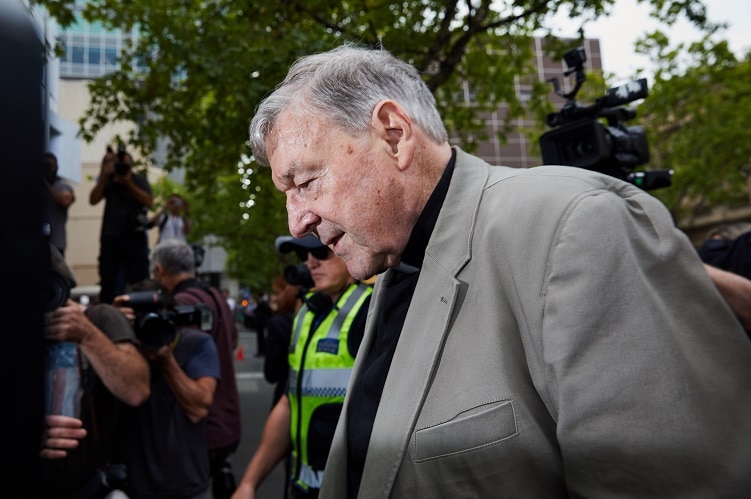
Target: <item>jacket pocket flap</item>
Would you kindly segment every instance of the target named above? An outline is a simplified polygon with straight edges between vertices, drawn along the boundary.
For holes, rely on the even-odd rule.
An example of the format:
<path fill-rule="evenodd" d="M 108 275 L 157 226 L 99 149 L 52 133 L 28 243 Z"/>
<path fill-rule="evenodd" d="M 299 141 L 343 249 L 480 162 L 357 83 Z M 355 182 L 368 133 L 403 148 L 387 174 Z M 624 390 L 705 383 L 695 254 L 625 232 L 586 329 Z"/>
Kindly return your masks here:
<path fill-rule="evenodd" d="M 517 429 L 513 406 L 510 400 L 503 400 L 482 405 L 460 413 L 449 421 L 431 427 L 420 429 L 415 432 L 414 445 L 414 457 L 416 462 L 423 461 L 461 452 L 465 452 L 501 441 L 516 435 Z"/>

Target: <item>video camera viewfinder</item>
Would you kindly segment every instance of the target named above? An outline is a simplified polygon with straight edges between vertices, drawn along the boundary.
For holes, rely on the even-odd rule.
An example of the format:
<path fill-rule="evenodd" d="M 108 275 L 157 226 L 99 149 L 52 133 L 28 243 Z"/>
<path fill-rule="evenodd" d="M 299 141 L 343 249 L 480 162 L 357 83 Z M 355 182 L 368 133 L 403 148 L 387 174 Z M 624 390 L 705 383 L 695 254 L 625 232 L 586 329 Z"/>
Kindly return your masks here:
<path fill-rule="evenodd" d="M 648 83 L 644 78 L 610 89 L 591 106 L 583 106 L 575 101 L 576 94 L 586 79 L 584 68 L 586 54 L 582 46 L 564 54 L 564 60 L 569 68 L 563 75 L 576 74 L 576 85 L 572 91 L 565 93 L 560 90 L 557 77 L 550 80 L 555 93 L 567 99 L 560 111 L 547 116 L 547 124 L 554 129 L 543 134 L 539 141 L 543 164 L 556 164 L 578 167 L 603 173 L 633 183 L 646 191 L 671 185 L 672 170 L 652 170 L 635 172 L 635 167 L 646 164 L 650 158 L 648 142 L 643 128 L 639 126 L 626 126 L 625 122 L 634 118 L 637 114 L 633 109 L 620 107 L 636 100 L 644 98 L 648 95 Z"/>

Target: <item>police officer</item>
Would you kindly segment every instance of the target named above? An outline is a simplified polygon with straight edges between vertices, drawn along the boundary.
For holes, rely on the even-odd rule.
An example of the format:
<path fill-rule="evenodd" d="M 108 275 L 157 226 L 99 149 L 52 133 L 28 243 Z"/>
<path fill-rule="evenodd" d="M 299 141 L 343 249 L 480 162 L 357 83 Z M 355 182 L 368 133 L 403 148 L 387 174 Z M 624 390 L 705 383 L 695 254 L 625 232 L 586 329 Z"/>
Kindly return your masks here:
<path fill-rule="evenodd" d="M 289 352 L 290 374 L 286 391 L 269 414 L 259 445 L 233 498 L 246 499 L 255 497 L 255 492 L 267 475 L 291 452 L 291 473 L 289 479 L 289 495 L 294 499 L 317 498 L 331 441 L 341 410 L 352 366 L 363 335 L 366 316 L 372 290 L 369 285 L 357 282 L 349 273 L 344 262 L 312 235 L 299 239 L 290 238 L 277 246 L 281 253 L 294 251 L 306 262 L 315 286 L 314 291 L 308 294 L 292 325 L 292 338 Z"/>

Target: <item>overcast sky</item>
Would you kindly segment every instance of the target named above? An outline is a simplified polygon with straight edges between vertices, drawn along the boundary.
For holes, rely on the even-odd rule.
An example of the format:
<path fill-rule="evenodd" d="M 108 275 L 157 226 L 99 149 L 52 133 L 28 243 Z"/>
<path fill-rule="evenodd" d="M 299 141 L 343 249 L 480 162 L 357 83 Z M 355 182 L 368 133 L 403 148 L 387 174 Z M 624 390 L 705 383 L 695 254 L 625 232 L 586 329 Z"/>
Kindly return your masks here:
<path fill-rule="evenodd" d="M 619 83 L 628 79 L 639 68 L 647 69 L 646 76 L 650 74 L 648 60 L 633 53 L 634 41 L 645 33 L 660 27 L 667 34 L 672 46 L 680 41 L 694 41 L 700 38 L 699 33 L 683 20 L 668 28 L 649 18 L 649 5 L 638 4 L 636 0 L 617 0 L 612 14 L 587 25 L 585 29 L 586 38 L 599 38 L 603 60 L 604 71 L 615 74 Z M 751 0 L 706 0 L 709 19 L 715 22 L 726 22 L 730 24 L 723 37 L 729 41 L 731 49 L 738 56 L 751 49 Z M 568 22 L 561 21 L 558 16 L 554 25 L 558 26 L 555 33 L 560 36 L 576 36 L 575 27 Z"/>

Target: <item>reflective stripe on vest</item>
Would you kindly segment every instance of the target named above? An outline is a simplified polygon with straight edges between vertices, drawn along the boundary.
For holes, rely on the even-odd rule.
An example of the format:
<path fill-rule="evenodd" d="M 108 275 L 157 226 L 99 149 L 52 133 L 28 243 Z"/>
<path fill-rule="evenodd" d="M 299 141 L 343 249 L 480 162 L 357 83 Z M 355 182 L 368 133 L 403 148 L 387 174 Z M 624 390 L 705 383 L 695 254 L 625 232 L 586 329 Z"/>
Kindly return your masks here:
<path fill-rule="evenodd" d="M 299 485 L 301 481 L 305 486 L 305 491 L 309 488 L 320 489 L 323 478 L 324 471 L 317 471 L 312 469 L 311 467 L 304 463 L 301 463 L 300 468 L 299 477 L 297 481 Z"/>
<path fill-rule="evenodd" d="M 301 381 L 299 384 L 299 395 L 306 397 L 344 397 L 352 370 L 351 368 L 334 368 L 330 369 L 316 369 L 303 371 Z M 294 381 L 289 388 L 288 395 L 298 396 L 298 384 Z M 296 380 L 298 376 L 298 371 L 290 371 L 290 380 Z"/>
<path fill-rule="evenodd" d="M 354 362 L 354 358 L 349 351 L 348 344 L 349 329 L 362 304 L 372 292 L 371 286 L 351 284 L 337 301 L 338 308 L 334 306 L 314 331 L 310 331 L 315 316 L 307 307 L 301 308 L 295 319 L 293 328 L 294 334 L 289 353 L 290 373 L 287 392 L 290 404 L 290 434 L 292 442 L 292 480 L 302 489 L 319 488 L 323 472 L 312 467 L 307 445 L 311 419 L 316 409 L 325 405 L 342 405 Z"/>

